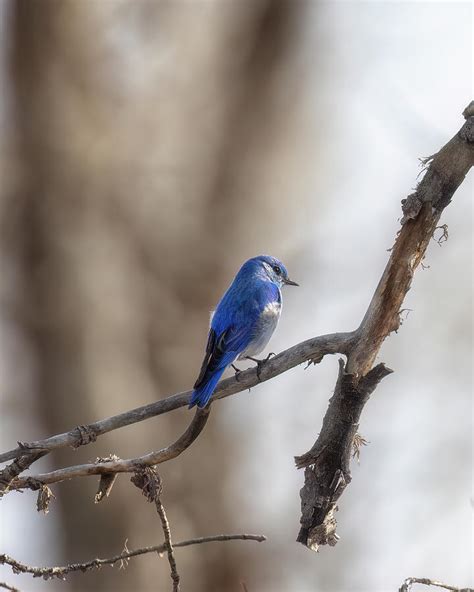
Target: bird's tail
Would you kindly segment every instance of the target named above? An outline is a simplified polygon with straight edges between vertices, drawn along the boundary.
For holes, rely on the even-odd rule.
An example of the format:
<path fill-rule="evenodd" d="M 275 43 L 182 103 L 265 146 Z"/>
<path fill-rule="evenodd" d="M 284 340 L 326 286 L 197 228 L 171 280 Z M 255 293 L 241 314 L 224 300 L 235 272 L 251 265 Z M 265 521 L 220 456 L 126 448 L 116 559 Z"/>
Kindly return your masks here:
<path fill-rule="evenodd" d="M 209 401 L 215 389 L 217 384 L 223 373 L 226 367 L 221 368 L 217 368 L 209 377 L 209 379 L 202 383 L 193 391 L 191 399 L 189 405 L 189 410 L 196 405 L 200 408 L 205 407 Z"/>

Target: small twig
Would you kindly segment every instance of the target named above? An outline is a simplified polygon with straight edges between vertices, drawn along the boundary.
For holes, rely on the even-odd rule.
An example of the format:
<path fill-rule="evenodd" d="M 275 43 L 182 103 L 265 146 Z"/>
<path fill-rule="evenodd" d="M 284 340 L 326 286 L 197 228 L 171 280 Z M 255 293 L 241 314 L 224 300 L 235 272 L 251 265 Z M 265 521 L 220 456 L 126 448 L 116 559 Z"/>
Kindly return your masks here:
<path fill-rule="evenodd" d="M 14 573 L 18 573 L 29 574 L 35 577 L 41 577 L 47 580 L 54 578 L 64 579 L 68 574 L 79 571 L 84 572 L 99 568 L 104 565 L 113 565 L 117 563 L 125 562 L 131 558 L 142 555 L 152 553 L 163 554 L 166 550 L 166 545 L 163 543 L 159 545 L 146 547 L 130 551 L 126 549 L 118 555 L 106 559 L 97 558 L 84 563 L 79 563 L 69 564 L 65 566 L 51 567 L 39 567 L 29 566 L 20 562 L 5 554 L 0 554 L 0 565 L 7 565 L 11 567 Z M 240 540 L 262 542 L 266 541 L 265 535 L 245 534 L 222 534 L 204 537 L 200 537 L 174 543 L 173 544 L 174 549 L 178 548 L 214 542 L 223 542 L 236 540 Z"/>
<path fill-rule="evenodd" d="M 180 584 L 180 577 L 178 572 L 172 544 L 170 527 L 164 507 L 161 501 L 161 497 L 163 489 L 162 481 L 155 467 L 147 467 L 136 472 L 131 480 L 143 493 L 149 502 L 154 502 L 161 522 L 165 540 L 165 545 L 171 572 L 171 577 L 173 584 L 173 592 L 179 592 Z"/>
<path fill-rule="evenodd" d="M 173 584 L 173 592 L 179 592 L 180 584 L 180 577 L 178 572 L 172 544 L 170 527 L 165 510 L 161 502 L 159 497 L 156 498 L 155 505 L 161 522 L 164 535 L 167 554 L 171 572 L 171 577 Z"/>
<path fill-rule="evenodd" d="M 411 577 L 406 579 L 399 589 L 399 592 L 409 592 L 412 585 L 416 583 L 429 586 L 434 586 L 438 587 L 443 588 L 452 592 L 474 592 L 473 588 L 460 588 L 445 584 L 438 581 L 425 578 L 417 578 Z"/>
<path fill-rule="evenodd" d="M 360 451 L 362 447 L 363 446 L 367 446 L 370 442 L 360 435 L 361 434 L 356 433 L 354 437 L 353 443 L 352 446 L 352 458 L 357 460 L 358 464 L 360 461 Z"/>
<path fill-rule="evenodd" d="M 4 582 L 0 582 L 0 588 L 6 589 L 7 590 L 11 592 L 20 592 L 20 590 L 19 589 L 8 584 Z"/>
<path fill-rule="evenodd" d="M 442 230 L 441 234 L 439 238 L 435 238 L 433 232 L 433 238 L 437 243 L 439 246 L 443 246 L 441 245 L 448 240 L 449 236 L 448 226 L 447 224 L 443 224 L 441 225 L 436 227 L 434 232 L 437 230 Z"/>

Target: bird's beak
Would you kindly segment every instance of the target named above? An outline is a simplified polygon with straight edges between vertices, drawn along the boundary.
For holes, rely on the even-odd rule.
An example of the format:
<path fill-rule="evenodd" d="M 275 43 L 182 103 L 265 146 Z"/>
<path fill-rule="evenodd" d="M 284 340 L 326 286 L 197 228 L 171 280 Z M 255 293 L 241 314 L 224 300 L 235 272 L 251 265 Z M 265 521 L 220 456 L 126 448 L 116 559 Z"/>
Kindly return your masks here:
<path fill-rule="evenodd" d="M 293 281 L 288 278 L 283 280 L 286 285 L 299 286 L 299 284 Z"/>

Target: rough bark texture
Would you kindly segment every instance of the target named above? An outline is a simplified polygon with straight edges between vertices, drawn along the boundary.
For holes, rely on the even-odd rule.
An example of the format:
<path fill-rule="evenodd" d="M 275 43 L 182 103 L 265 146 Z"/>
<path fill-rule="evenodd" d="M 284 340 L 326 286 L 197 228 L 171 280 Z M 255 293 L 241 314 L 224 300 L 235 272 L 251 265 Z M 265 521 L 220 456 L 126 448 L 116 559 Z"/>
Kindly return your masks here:
<path fill-rule="evenodd" d="M 336 503 L 351 480 L 350 461 L 353 451 L 353 442 L 359 426 L 359 418 L 366 403 L 380 381 L 392 371 L 380 363 L 358 381 L 356 376 L 346 373 L 344 361 L 339 360 L 339 374 L 334 394 L 330 400 L 328 410 L 324 418 L 321 432 L 317 441 L 311 450 L 295 460 L 298 468 L 305 467 L 305 484 L 300 494 L 302 510 L 301 529 L 297 540 L 315 551 L 319 546 L 327 544 L 334 546 L 337 541 L 335 513 L 337 509 Z"/>

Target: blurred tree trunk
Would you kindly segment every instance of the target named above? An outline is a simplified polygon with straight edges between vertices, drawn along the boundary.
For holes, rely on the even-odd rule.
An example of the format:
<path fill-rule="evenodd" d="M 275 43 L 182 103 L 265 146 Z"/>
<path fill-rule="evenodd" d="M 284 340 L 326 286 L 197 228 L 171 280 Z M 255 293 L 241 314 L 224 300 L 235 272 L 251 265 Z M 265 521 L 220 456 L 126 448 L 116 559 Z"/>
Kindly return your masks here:
<path fill-rule="evenodd" d="M 256 191 L 261 166 L 265 166 L 265 146 L 286 130 L 279 128 L 277 83 L 284 84 L 282 65 L 292 52 L 294 23 L 302 4 L 269 1 L 230 3 L 26 1 L 11 2 L 11 77 L 21 185 L 3 211 L 10 228 L 3 237 L 4 247 L 15 258 L 21 277 L 14 303 L 19 323 L 28 336 L 38 369 L 36 393 L 43 432 L 50 434 L 118 412 L 191 385 L 200 366 L 210 305 L 216 301 L 241 260 L 275 241 L 289 213 L 274 207 L 270 193 Z M 222 493 L 232 469 L 233 450 L 239 444 L 229 440 L 220 424 L 218 406 L 202 437 L 180 461 L 164 467 L 165 500 L 175 539 L 239 528 L 238 494 L 230 500 Z M 126 538 L 130 547 L 162 541 L 158 519 L 125 478 L 120 478 L 109 501 L 93 506 L 94 482 L 88 481 L 58 486 L 55 513 L 62 513 L 63 556 L 51 561 L 73 561 L 119 552 Z M 238 590 L 242 572 L 238 553 L 229 546 L 217 545 L 177 557 L 185 585 L 188 577 L 193 590 Z M 128 457 L 156 448 L 174 438 L 190 419 L 185 411 L 103 437 L 93 450 L 87 447 L 74 453 L 74 462 L 111 452 Z M 104 570 L 68 581 L 71 590 L 156 589 L 157 580 L 168 586 L 166 563 L 149 559 L 133 561 L 126 571 Z M 57 453 L 54 463 L 71 463 L 71 451 Z"/>

